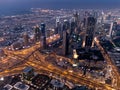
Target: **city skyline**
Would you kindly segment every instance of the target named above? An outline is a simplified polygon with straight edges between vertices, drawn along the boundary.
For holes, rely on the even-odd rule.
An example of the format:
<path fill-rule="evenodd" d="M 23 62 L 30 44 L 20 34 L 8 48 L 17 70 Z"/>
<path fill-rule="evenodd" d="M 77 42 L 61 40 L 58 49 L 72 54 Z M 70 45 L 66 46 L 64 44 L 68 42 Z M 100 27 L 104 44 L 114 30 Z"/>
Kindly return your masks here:
<path fill-rule="evenodd" d="M 120 5 L 119 7 L 120 1 L 118 0 L 103 0 L 99 1 L 95 0 L 42 0 L 5 0 L 0 2 L 0 67 L 0 90 L 80 90 L 120 90 Z"/>

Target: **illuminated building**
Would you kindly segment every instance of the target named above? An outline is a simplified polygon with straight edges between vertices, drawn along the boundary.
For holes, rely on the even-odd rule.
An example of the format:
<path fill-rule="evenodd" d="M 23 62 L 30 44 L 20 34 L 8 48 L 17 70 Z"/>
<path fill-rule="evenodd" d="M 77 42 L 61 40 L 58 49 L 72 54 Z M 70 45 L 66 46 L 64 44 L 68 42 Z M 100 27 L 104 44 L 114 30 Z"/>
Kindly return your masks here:
<path fill-rule="evenodd" d="M 56 23 L 55 34 L 60 34 L 62 37 L 61 25 L 59 18 L 56 18 Z"/>
<path fill-rule="evenodd" d="M 70 34 L 73 34 L 76 27 L 75 21 L 73 17 L 70 22 Z"/>
<path fill-rule="evenodd" d="M 113 21 L 110 25 L 109 35 L 107 36 L 111 37 L 113 29 Z"/>
<path fill-rule="evenodd" d="M 40 25 L 41 29 L 40 28 L 41 32 L 42 35 L 41 38 L 41 42 L 44 50 L 46 47 L 46 34 L 45 27 L 46 27 L 44 23 L 41 23 L 41 27 Z"/>
<path fill-rule="evenodd" d="M 76 12 L 74 15 L 73 13 L 75 22 L 76 28 L 78 26 L 79 22 L 79 15 L 77 11 Z"/>
<path fill-rule="evenodd" d="M 40 31 L 39 26 L 36 26 L 35 29 L 35 35 L 34 33 L 35 42 L 40 41 Z"/>
<path fill-rule="evenodd" d="M 68 31 L 66 32 L 70 33 L 70 24 L 68 20 L 64 20 L 64 21 L 62 29 L 64 31 Z"/>
<path fill-rule="evenodd" d="M 85 42 L 85 47 L 92 47 L 94 35 L 95 29 L 96 19 L 93 17 L 88 17 L 86 21 L 86 29 Z"/>
<path fill-rule="evenodd" d="M 66 20 L 64 20 L 63 27 L 63 55 L 67 55 L 69 51 L 69 40 L 68 33 L 70 33 L 70 23 Z"/>

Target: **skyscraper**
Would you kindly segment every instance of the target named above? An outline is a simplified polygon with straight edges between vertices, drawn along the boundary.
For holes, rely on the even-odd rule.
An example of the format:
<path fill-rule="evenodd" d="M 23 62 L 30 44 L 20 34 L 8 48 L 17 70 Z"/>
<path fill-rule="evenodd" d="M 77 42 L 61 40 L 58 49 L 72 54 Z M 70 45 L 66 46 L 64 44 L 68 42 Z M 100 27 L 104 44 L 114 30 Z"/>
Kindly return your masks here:
<path fill-rule="evenodd" d="M 69 30 L 70 26 L 70 25 L 69 21 L 65 19 L 63 25 L 63 32 L 65 30 Z"/>
<path fill-rule="evenodd" d="M 69 39 L 67 31 L 63 31 L 63 49 L 62 47 L 63 50 L 62 51 L 63 55 L 67 55 L 69 52 Z"/>
<path fill-rule="evenodd" d="M 38 25 L 37 25 L 34 30 L 35 30 L 34 36 L 35 40 L 35 42 L 40 41 L 40 29 Z"/>
<path fill-rule="evenodd" d="M 43 23 L 42 22 L 40 28 L 42 35 L 42 36 L 46 36 L 45 27 L 47 26 Z"/>
<path fill-rule="evenodd" d="M 117 32 L 116 33 L 117 29 L 117 22 L 111 22 L 110 27 L 110 28 L 109 32 L 108 37 L 111 38 L 115 36 L 117 35 L 115 35 Z"/>
<path fill-rule="evenodd" d="M 67 55 L 69 51 L 69 34 L 67 33 L 70 33 L 70 23 L 66 20 L 64 20 L 63 27 L 63 55 Z"/>
<path fill-rule="evenodd" d="M 93 40 L 94 36 L 95 29 L 96 19 L 93 17 L 87 17 L 89 18 L 85 18 L 87 19 L 86 22 L 86 29 L 85 42 L 85 47 L 92 47 Z"/>
<path fill-rule="evenodd" d="M 60 19 L 58 18 L 60 17 L 56 18 L 56 25 L 55 30 L 55 34 L 59 34 L 62 35 L 61 26 Z"/>
<path fill-rule="evenodd" d="M 113 38 L 117 36 L 120 36 L 119 34 L 120 32 L 118 29 L 119 24 L 118 26 L 117 22 L 113 22 L 113 26 L 112 30 L 113 28 L 111 37 Z"/>
<path fill-rule="evenodd" d="M 76 27 L 75 20 L 73 16 L 72 19 L 70 21 L 70 35 L 73 34 Z"/>
<path fill-rule="evenodd" d="M 41 29 L 41 34 L 42 34 L 41 38 L 41 42 L 44 50 L 46 47 L 46 33 L 45 29 L 46 25 L 43 23 L 42 22 L 40 27 L 41 27 L 40 31 Z"/>
<path fill-rule="evenodd" d="M 110 25 L 109 35 L 107 36 L 111 37 L 113 29 L 113 21 Z"/>
<path fill-rule="evenodd" d="M 77 10 L 75 14 L 73 14 L 75 22 L 76 28 L 78 26 L 79 22 L 79 12 L 78 14 Z"/>

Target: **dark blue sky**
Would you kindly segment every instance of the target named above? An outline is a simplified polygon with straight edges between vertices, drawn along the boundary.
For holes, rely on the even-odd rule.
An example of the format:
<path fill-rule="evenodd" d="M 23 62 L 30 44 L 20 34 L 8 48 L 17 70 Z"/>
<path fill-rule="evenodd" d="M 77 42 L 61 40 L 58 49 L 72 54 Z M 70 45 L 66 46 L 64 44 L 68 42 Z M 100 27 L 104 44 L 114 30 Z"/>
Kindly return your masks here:
<path fill-rule="evenodd" d="M 111 7 L 111 8 L 115 7 L 113 8 L 117 7 L 115 8 L 119 7 L 120 3 L 120 0 L 0 0 L 0 7 L 8 8 L 12 7 L 16 7 L 17 6 L 22 8 L 26 7 L 24 8 L 28 7 L 29 8 L 35 7 L 54 8 L 52 7 L 59 8 L 65 7 L 68 8 L 66 7 L 71 8 L 93 8 L 97 7 L 95 8 L 108 7 L 106 8 Z"/>
<path fill-rule="evenodd" d="M 120 8 L 120 0 L 0 0 L 0 14 L 3 14 L 16 13 L 16 12 L 19 13 L 23 12 L 25 10 L 29 10 L 31 8 L 49 8 L 54 9 L 69 8 L 73 9 L 76 8 L 90 8 L 95 9 L 99 8 L 97 9 L 101 8 L 99 9 L 110 8 Z"/>

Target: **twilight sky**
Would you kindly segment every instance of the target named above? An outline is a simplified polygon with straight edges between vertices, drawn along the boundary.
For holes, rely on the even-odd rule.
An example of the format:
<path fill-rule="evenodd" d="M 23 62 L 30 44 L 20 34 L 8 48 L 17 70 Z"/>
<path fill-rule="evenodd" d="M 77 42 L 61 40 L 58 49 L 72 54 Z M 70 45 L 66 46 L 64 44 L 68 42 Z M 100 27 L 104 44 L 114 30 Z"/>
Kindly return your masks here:
<path fill-rule="evenodd" d="M 106 9 L 113 8 L 120 8 L 120 0 L 0 0 L 0 14 L 19 13 L 20 11 L 20 13 L 26 10 L 30 10 L 30 8 L 45 8 L 49 9 L 47 8 L 56 9 L 67 8 L 71 9 L 78 8 L 86 8 L 97 9 L 101 8 L 100 9 L 108 8 Z"/>
<path fill-rule="evenodd" d="M 49 8 L 50 6 L 50 8 L 52 7 L 53 9 L 53 5 L 56 9 L 56 7 L 59 8 L 66 7 L 71 8 L 75 8 L 73 7 L 77 8 L 81 7 L 85 8 L 89 7 L 88 8 L 92 7 L 90 8 L 96 8 L 94 7 L 98 8 L 101 7 L 99 8 L 104 7 L 102 8 L 107 7 L 112 7 L 110 8 L 115 7 L 119 7 L 120 3 L 120 0 L 0 0 L 0 5 L 3 7 L 7 7 L 5 8 L 9 7 L 13 7 L 15 6 L 22 7 L 26 7 L 30 8 L 35 7 L 42 7 L 46 8 L 44 7 Z"/>

